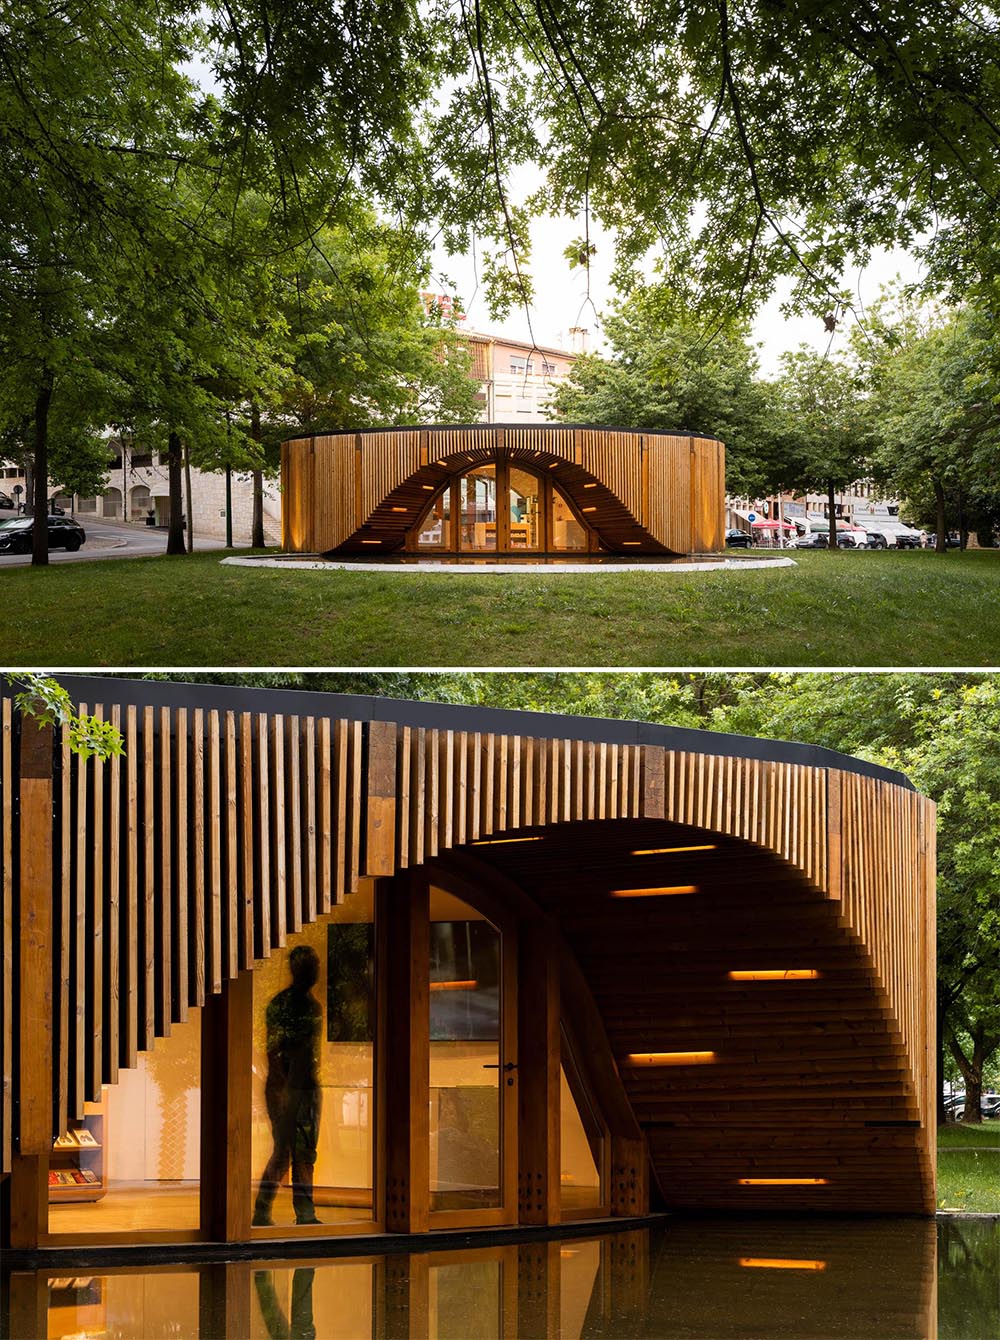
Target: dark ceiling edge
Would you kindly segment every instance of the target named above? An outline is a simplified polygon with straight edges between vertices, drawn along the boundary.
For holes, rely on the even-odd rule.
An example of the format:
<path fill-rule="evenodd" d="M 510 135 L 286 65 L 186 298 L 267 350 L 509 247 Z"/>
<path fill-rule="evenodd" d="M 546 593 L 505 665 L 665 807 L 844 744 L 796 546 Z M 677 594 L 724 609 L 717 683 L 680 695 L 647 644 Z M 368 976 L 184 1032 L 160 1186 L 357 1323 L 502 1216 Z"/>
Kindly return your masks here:
<path fill-rule="evenodd" d="M 56 674 L 77 703 L 107 701 L 110 696 L 124 705 L 180 707 L 300 715 L 339 716 L 355 720 L 392 722 L 407 726 L 601 743 L 657 746 L 676 751 L 833 769 L 869 777 L 915 791 L 913 784 L 903 773 L 824 747 L 718 732 L 635 721 L 324 692 L 125 678 Z M 13 692 L 4 688 L 2 697 Z"/>
<path fill-rule="evenodd" d="M 566 431 L 579 430 L 626 433 L 636 436 L 650 435 L 676 437 L 695 437 L 701 440 L 724 444 L 722 440 L 713 435 L 689 428 L 637 428 L 614 425 L 583 423 L 548 422 L 525 424 L 486 421 L 468 424 L 406 424 L 389 427 L 368 427 L 336 429 L 320 433 L 306 434 L 283 440 L 283 444 L 295 442 L 306 442 L 323 437 L 350 436 L 358 434 L 372 435 L 405 432 L 434 431 L 471 431 L 485 429 L 544 429 Z"/>

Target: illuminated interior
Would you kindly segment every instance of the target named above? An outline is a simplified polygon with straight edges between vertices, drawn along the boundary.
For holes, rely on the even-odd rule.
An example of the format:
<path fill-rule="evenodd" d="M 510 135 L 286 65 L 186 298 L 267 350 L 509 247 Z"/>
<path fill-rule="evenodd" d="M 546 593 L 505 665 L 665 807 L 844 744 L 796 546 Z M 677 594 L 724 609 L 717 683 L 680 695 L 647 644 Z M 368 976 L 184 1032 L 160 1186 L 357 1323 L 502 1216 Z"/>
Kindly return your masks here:
<path fill-rule="evenodd" d="M 296 1212 L 294 1155 L 316 1136 L 312 1194 L 314 1217 L 324 1224 L 372 1219 L 375 1036 L 374 899 L 368 884 L 310 927 L 288 938 L 287 947 L 256 966 L 253 976 L 252 1188 L 257 1226 L 301 1226 L 309 1223 L 308 1195 L 302 1191 Z M 315 1009 L 287 994 L 292 989 L 291 954 L 301 946 L 313 950 L 318 961 L 318 980 L 308 993 Z M 313 1093 L 309 1074 L 296 1085 L 293 1072 L 307 1068 L 307 1060 L 297 1049 L 309 1042 L 300 1019 L 311 1012 L 318 1024 L 315 1034 L 318 1092 Z M 261 1184 L 269 1167 L 273 1173 L 281 1171 L 280 1184 L 268 1207 L 261 1204 Z M 292 1103 L 298 1103 L 298 1116 L 288 1115 L 286 1130 L 280 1123 Z M 282 1156 L 281 1143 L 291 1143 L 291 1159 Z"/>
<path fill-rule="evenodd" d="M 201 1011 L 193 1008 L 185 1022 L 173 1026 L 169 1037 L 157 1039 L 150 1052 L 140 1053 L 134 1068 L 120 1070 L 118 1083 L 104 1086 L 100 1102 L 85 1104 L 82 1119 L 71 1120 L 51 1151 L 49 1169 L 49 1233 L 76 1234 L 198 1229 L 199 1224 Z"/>
<path fill-rule="evenodd" d="M 527 552 L 581 552 L 591 547 L 591 534 L 552 477 L 502 458 L 476 465 L 450 477 L 431 502 L 411 532 L 408 548 L 466 553 Z"/>

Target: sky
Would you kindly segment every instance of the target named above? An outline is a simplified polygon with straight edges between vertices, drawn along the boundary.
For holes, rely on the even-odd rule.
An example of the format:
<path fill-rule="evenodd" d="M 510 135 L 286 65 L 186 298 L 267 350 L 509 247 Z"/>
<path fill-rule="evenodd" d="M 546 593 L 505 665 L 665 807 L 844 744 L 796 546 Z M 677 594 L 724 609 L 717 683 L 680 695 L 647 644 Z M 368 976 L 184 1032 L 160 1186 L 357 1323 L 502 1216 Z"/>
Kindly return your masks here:
<path fill-rule="evenodd" d="M 571 269 L 562 251 L 584 231 L 579 220 L 544 218 L 535 220 L 532 230 L 532 257 L 528 268 L 535 288 L 535 301 L 529 311 L 515 310 L 503 322 L 491 318 L 481 291 L 477 292 L 475 264 L 472 255 L 448 257 L 440 250 L 433 255 L 434 274 L 447 276 L 455 288 L 431 287 L 436 292 L 456 292 L 463 302 L 467 318 L 464 327 L 569 349 L 569 330 L 576 325 L 588 329 L 589 349 L 602 351 L 601 316 L 616 296 L 608 281 L 612 265 L 611 237 L 592 222 L 590 235 L 597 248 L 591 264 L 591 289 L 588 297 L 585 273 Z M 777 375 L 781 353 L 804 343 L 821 353 L 830 345 L 830 337 L 816 316 L 786 319 L 780 309 L 794 285 L 790 278 L 761 309 L 752 328 L 764 376 Z M 908 281 L 918 277 L 917 261 L 906 251 L 877 252 L 864 272 L 852 271 L 844 279 L 866 307 L 878 297 L 880 288 L 898 274 Z M 846 349 L 851 318 L 849 314 L 840 322 L 832 347 Z"/>

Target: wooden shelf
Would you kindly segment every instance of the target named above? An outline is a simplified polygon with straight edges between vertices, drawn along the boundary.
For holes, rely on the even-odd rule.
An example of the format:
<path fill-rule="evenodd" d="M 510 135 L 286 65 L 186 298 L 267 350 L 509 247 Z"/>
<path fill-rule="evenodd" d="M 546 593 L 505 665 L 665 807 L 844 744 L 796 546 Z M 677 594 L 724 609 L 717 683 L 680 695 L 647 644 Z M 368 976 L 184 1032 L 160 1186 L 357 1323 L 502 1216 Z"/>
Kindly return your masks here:
<path fill-rule="evenodd" d="M 104 1159 L 106 1133 L 106 1116 L 103 1104 L 87 1103 L 83 1118 L 72 1120 L 68 1133 L 78 1130 L 87 1130 L 96 1143 L 53 1146 L 50 1157 L 50 1166 L 54 1165 L 56 1171 L 68 1171 L 72 1169 L 92 1172 L 99 1180 L 90 1182 L 50 1184 L 48 1188 L 50 1204 L 87 1203 L 102 1199 L 107 1193 Z"/>

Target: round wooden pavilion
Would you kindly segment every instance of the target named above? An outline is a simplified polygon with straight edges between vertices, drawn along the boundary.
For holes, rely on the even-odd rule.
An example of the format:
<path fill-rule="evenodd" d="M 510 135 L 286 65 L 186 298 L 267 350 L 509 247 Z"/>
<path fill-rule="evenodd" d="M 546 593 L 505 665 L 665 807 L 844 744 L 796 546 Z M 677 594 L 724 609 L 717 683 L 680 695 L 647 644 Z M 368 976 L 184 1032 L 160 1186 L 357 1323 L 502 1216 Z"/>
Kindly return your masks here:
<path fill-rule="evenodd" d="M 81 762 L 60 733 L 21 720 L 9 696 L 0 703 L 0 873 L 4 942 L 2 1151 L 8 1244 L 23 1253 L 110 1245 L 221 1242 L 258 1250 L 262 1241 L 609 1220 L 668 1210 L 934 1213 L 934 809 L 901 775 L 823 749 L 632 723 L 320 694 L 66 677 L 74 699 L 121 726 L 125 756 Z"/>
<path fill-rule="evenodd" d="M 418 554 L 427 559 L 498 554 L 526 559 L 604 553 L 638 556 L 717 552 L 724 547 L 724 446 L 719 440 L 685 434 L 567 425 L 480 425 L 460 427 L 418 427 L 342 433 L 292 440 L 282 445 L 283 546 L 287 551 L 363 555 Z"/>

